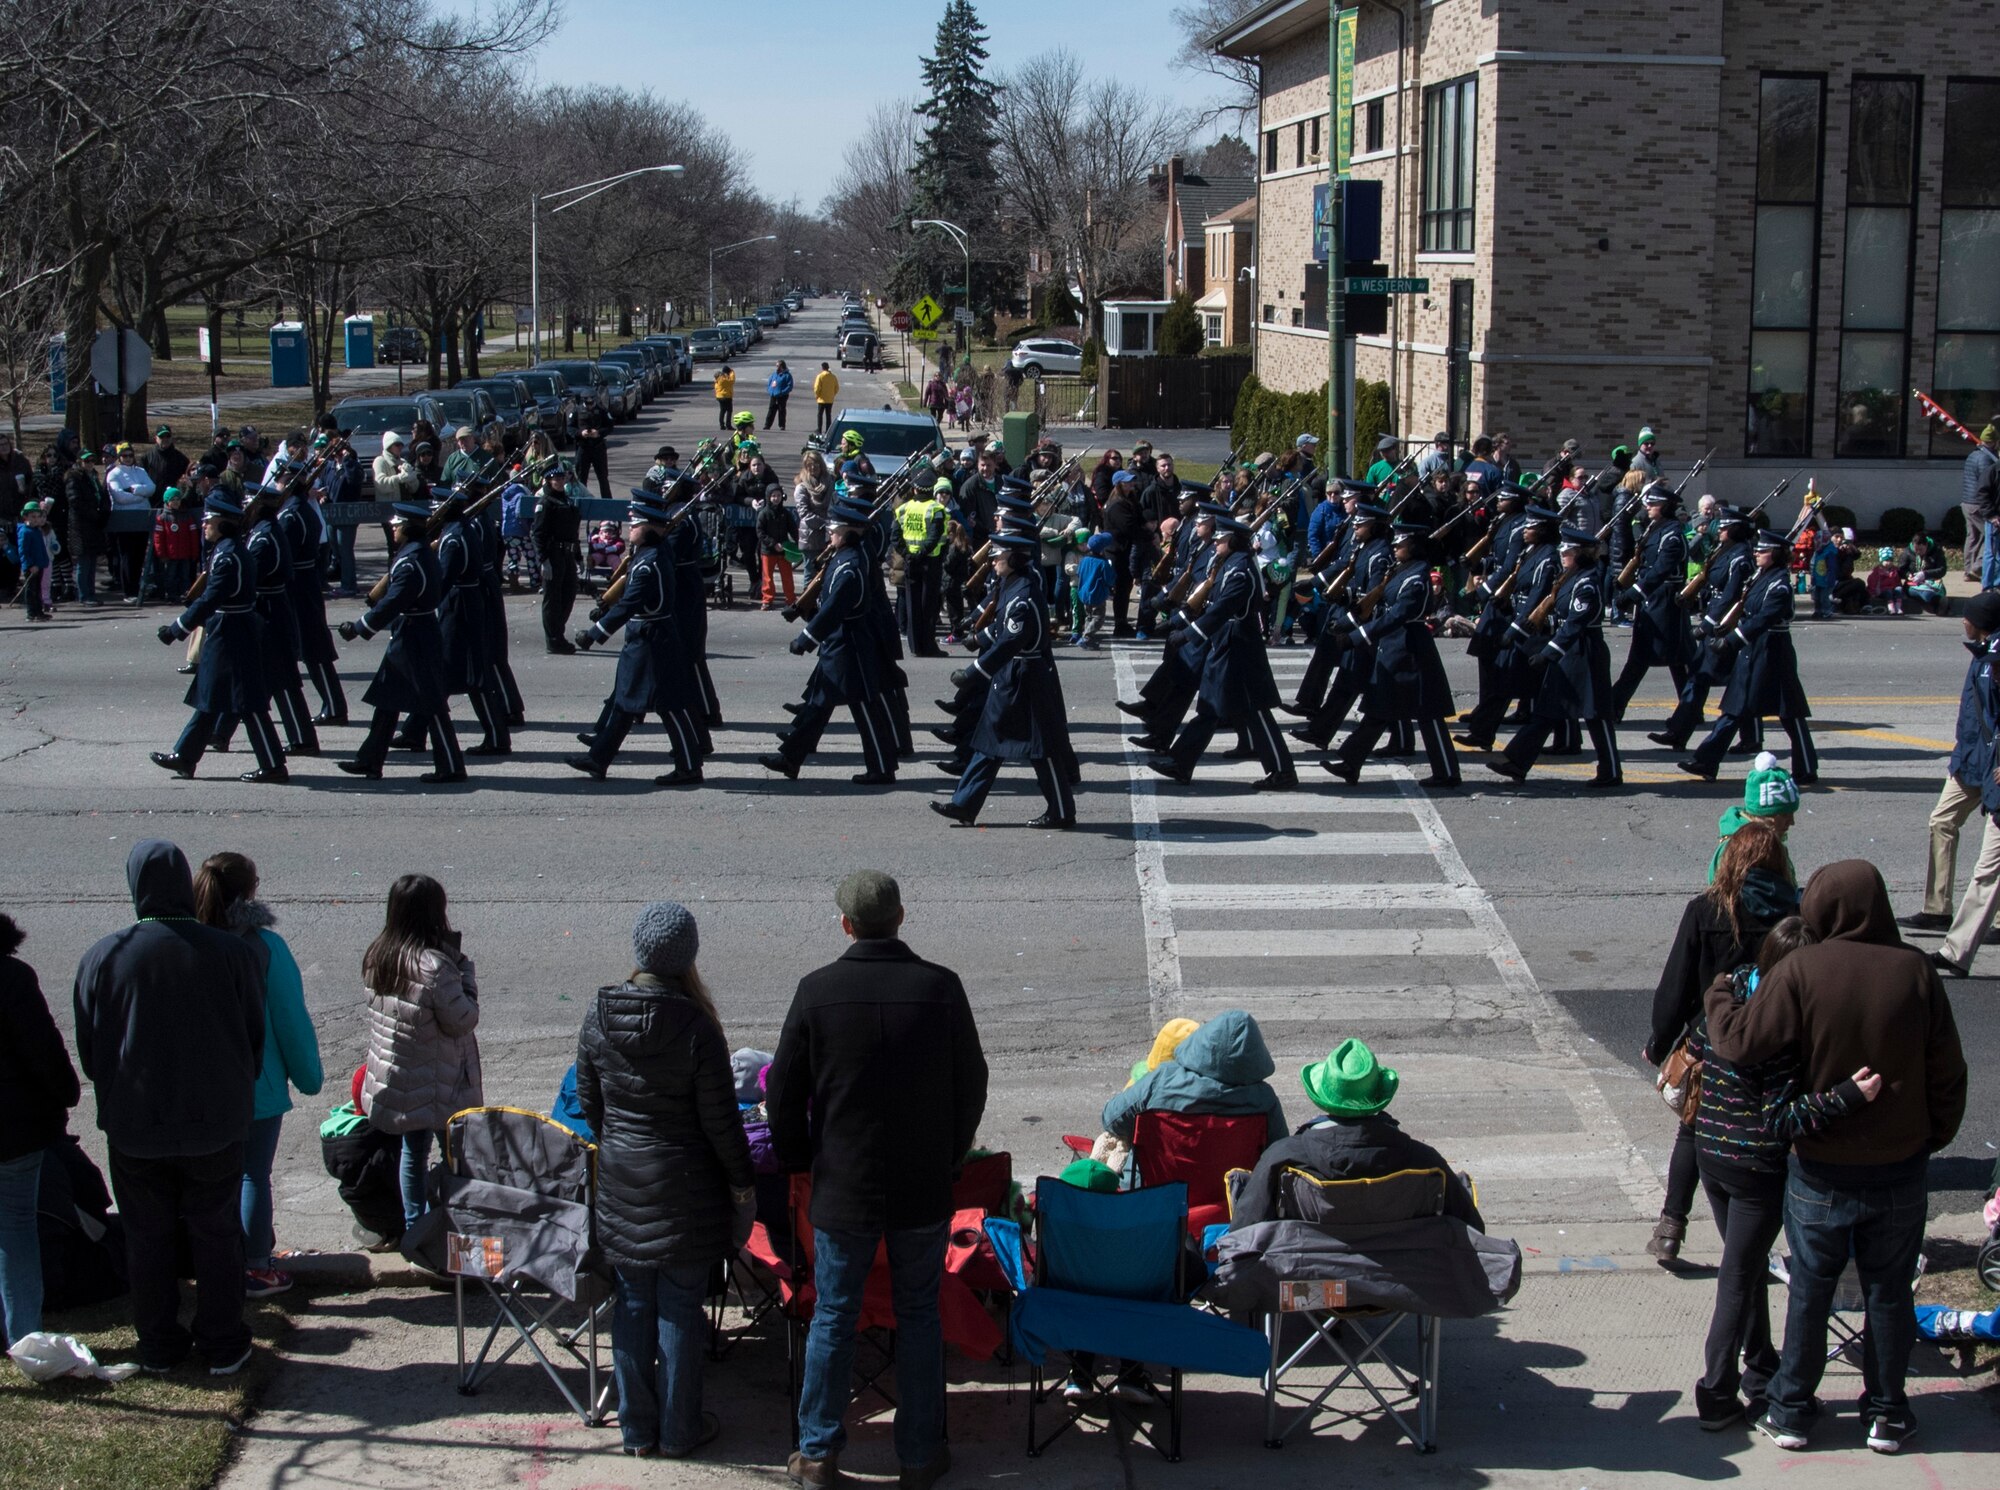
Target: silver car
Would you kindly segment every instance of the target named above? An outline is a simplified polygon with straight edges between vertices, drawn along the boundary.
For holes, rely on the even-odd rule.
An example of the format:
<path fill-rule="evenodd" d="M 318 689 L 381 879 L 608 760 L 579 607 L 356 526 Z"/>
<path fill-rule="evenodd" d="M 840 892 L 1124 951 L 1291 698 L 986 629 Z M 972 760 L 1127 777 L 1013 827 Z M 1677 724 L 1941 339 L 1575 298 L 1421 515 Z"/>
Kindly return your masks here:
<path fill-rule="evenodd" d="M 1046 373 L 1080 375 L 1082 368 L 1082 352 L 1078 344 L 1057 338 L 1025 339 L 1014 346 L 1010 355 L 1010 365 L 1026 377 L 1037 379 Z"/>

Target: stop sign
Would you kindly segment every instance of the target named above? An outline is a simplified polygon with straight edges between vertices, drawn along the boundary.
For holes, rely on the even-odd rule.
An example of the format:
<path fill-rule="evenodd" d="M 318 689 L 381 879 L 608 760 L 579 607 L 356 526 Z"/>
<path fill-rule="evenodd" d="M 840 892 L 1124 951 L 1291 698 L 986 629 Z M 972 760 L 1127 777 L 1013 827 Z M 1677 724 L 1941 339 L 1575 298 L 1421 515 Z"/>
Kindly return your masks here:
<path fill-rule="evenodd" d="M 907 333 L 912 327 L 912 318 L 907 310 L 898 310 L 892 316 L 890 322 L 893 329 L 900 333 Z"/>

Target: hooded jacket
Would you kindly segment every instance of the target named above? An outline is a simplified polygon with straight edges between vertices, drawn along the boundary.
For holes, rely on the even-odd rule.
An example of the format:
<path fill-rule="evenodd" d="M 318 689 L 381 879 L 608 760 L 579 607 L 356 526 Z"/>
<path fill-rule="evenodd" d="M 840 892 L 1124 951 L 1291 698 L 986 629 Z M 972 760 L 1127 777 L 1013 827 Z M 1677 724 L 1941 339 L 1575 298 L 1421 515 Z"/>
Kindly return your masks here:
<path fill-rule="evenodd" d="M 1254 1018 L 1242 1010 L 1228 1010 L 1201 1026 L 1180 1043 L 1173 1057 L 1112 1098 L 1102 1110 L 1102 1128 L 1129 1142 L 1139 1113 L 1149 1110 L 1216 1115 L 1263 1114 L 1267 1120 L 1267 1135 L 1273 1138 L 1288 1132 L 1280 1101 L 1268 1082 L 1276 1067 Z"/>
<path fill-rule="evenodd" d="M 114 1149 L 137 1159 L 211 1155 L 246 1138 L 265 1038 L 264 987 L 259 960 L 242 938 L 197 921 L 192 877 L 186 858 L 171 841 L 146 840 L 133 845 L 126 870 L 138 923 L 103 938 L 86 953 L 78 967 L 73 994 L 77 1052 L 84 1075 L 94 1083 L 99 1126 Z"/>
<path fill-rule="evenodd" d="M 636 1268 L 702 1265 L 729 1255 L 734 1210 L 730 1189 L 747 1190 L 755 1180 L 736 1097 L 730 1055 L 720 1028 L 677 988 L 643 973 L 625 984 L 600 989 L 579 1033 L 576 1068 L 578 1103 L 598 1142 L 597 1240 L 611 1264 Z"/>
<path fill-rule="evenodd" d="M 1708 1041 L 1724 1059 L 1738 1065 L 1762 1062 L 1796 1046 L 1807 1091 L 1829 1091 L 1864 1064 L 1883 1076 L 1878 1099 L 1794 1145 L 1800 1171 L 1828 1185 L 1847 1187 L 1898 1183 L 1921 1178 L 1928 1155 L 1949 1143 L 1957 1132 L 1966 1104 L 1967 1069 L 1948 998 L 1923 954 L 1901 943 L 1882 876 L 1867 860 L 1844 860 L 1822 867 L 1806 885 L 1800 913 L 1820 942 L 1794 952 L 1776 966 L 1747 1003 L 1735 1003 L 1726 981 L 1707 990 Z"/>

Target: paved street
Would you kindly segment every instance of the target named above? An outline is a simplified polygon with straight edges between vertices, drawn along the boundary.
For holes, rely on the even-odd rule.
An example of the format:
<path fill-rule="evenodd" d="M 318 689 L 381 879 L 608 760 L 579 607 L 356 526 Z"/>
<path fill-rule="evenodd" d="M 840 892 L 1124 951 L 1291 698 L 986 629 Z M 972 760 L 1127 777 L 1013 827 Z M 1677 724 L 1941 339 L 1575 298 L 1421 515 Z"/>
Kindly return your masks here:
<path fill-rule="evenodd" d="M 330 759 L 297 763 L 289 787 L 239 786 L 248 755 L 209 758 L 195 782 L 171 781 L 145 760 L 180 728 L 184 681 L 152 634 L 165 613 L 65 610 L 52 625 L 0 622 L 0 806 L 9 845 L 0 885 L 65 1026 L 69 974 L 92 939 L 130 918 L 121 865 L 135 838 L 171 836 L 195 858 L 225 847 L 251 854 L 299 961 L 335 1088 L 362 1058 L 359 961 L 395 875 L 421 869 L 444 881 L 483 991 L 480 1039 L 489 1100 L 543 1109 L 555 1093 L 591 991 L 627 972 L 633 911 L 655 897 L 684 899 L 701 919 L 702 959 L 733 1045 L 771 1046 L 798 975 L 841 950 L 831 887 L 849 867 L 879 865 L 902 880 L 913 946 L 963 972 L 995 1072 L 983 1143 L 1014 1152 L 1017 1175 L 1052 1172 L 1166 1017 L 1245 1007 L 1265 1025 L 1289 1118 L 1306 1115 L 1296 1070 L 1356 1033 L 1403 1071 L 1397 1117 L 1475 1175 L 1490 1224 L 1528 1247 L 1531 1276 L 1511 1314 L 1463 1335 L 1478 1367 L 1446 1365 L 1445 1453 L 1426 1483 L 1591 1486 L 1664 1483 L 1670 1475 L 1774 1483 L 1770 1447 L 1694 1434 L 1688 1401 L 1710 1288 L 1661 1274 L 1642 1257 L 1671 1131 L 1637 1055 L 1652 988 L 1683 901 L 1701 888 L 1718 814 L 1741 794 L 1741 760 L 1713 787 L 1679 775 L 1669 754 L 1627 730 L 1627 794 L 1582 793 L 1588 762 L 1547 762 L 1519 789 L 1468 761 L 1464 794 L 1427 794 L 1404 766 L 1376 767 L 1351 791 L 1302 761 L 1307 790 L 1277 799 L 1249 792 L 1254 766 L 1211 758 L 1185 788 L 1146 773 L 1112 704 L 1153 666 L 1154 647 L 1061 654 L 1062 679 L 1084 775 L 1078 832 L 1055 836 L 1022 828 L 1041 802 L 1026 771 L 1006 772 L 978 830 L 949 830 L 922 805 L 946 784 L 924 731 L 953 662 L 909 663 L 922 754 L 888 793 L 849 786 L 861 758 L 844 720 L 796 784 L 755 765 L 807 675 L 778 616 L 737 609 L 712 616 L 711 659 L 728 724 L 698 792 L 652 790 L 668 759 L 656 727 L 643 729 L 602 786 L 560 765 L 610 686 L 613 655 L 545 656 L 531 596 L 510 601 L 513 656 L 530 718 L 509 760 L 476 763 L 469 787 L 424 791 L 404 756 L 379 785 L 341 777 Z M 1796 634 L 1825 764 L 1790 839 L 1800 871 L 1855 854 L 1879 863 L 1903 911 L 1921 886 L 1926 816 L 1940 780 L 1965 660 L 1955 620 L 1869 618 L 1799 626 Z M 1973 1114 L 1934 1172 L 1938 1234 L 1965 1238 L 2000 1135 L 1991 977 L 1950 985 L 1973 1069 Z M 388 1446 L 375 1472 L 309 1452 L 338 1425 L 301 1415 L 281 1443 L 252 1436 L 241 1483 L 465 1483 L 414 1446 L 436 1424 L 417 1411 L 376 1424 Z M 331 1251 L 348 1247 L 345 1211 L 320 1167 L 314 1127 L 332 1098 L 305 1101 L 288 1124 L 279 1163 L 280 1244 Z M 813 424 L 809 380 L 831 348 L 824 301 L 738 361 L 738 407 L 763 412 L 762 379 L 780 355 L 798 378 L 788 433 L 763 437 L 782 473 Z M 664 439 L 686 452 L 716 424 L 707 366 L 613 440 L 613 488 L 622 496 Z M 1910 1459 L 1864 1465 L 1871 1485 L 1974 1485 L 1961 1449 L 1992 1431 L 1990 1408 L 1959 1400 L 1925 1409 L 1931 1479 Z M 367 1392 L 448 1391 L 444 1330 L 395 1331 L 355 1316 L 389 1363 Z M 1248 1403 L 1205 1401 L 1192 1420 L 1225 1423 L 1178 1473 L 1133 1459 L 1147 1483 L 1214 1484 L 1254 1446 Z M 961 1442 L 994 1473 L 1017 1473 L 1019 1412 L 990 1374 Z M 775 1335 L 729 1366 L 725 1416 L 770 1419 L 781 1381 Z M 573 1425 L 531 1484 L 615 1483 Z M 1069 1443 L 1045 1483 L 1108 1483 L 1110 1451 Z M 1367 1466 L 1382 1478 L 1408 1478 L 1418 1461 L 1371 1431 Z M 357 702 L 380 645 L 343 644 L 342 677 Z M 889 383 L 848 370 L 840 403 L 883 403 Z M 731 1440 L 730 1462 L 774 1462 L 776 1435 Z M 336 1300 L 309 1311 L 327 1354 L 343 1347 Z M 1311 1445 L 1272 1459 L 1296 1479 L 1333 1455 Z M 1461 704 L 1474 686 L 1462 643 L 1444 647 Z M 441 1325 L 443 1301 L 419 1296 L 398 1318 Z M 1663 719 L 1668 685 L 1659 673 L 1634 712 Z M 1287 693 L 1307 654 L 1274 654 Z M 1703 1219 L 1689 1253 L 1709 1261 L 1717 1248 Z M 328 732 L 329 755 L 359 740 L 353 729 Z M 524 1418 L 487 1436 L 516 1443 Z"/>

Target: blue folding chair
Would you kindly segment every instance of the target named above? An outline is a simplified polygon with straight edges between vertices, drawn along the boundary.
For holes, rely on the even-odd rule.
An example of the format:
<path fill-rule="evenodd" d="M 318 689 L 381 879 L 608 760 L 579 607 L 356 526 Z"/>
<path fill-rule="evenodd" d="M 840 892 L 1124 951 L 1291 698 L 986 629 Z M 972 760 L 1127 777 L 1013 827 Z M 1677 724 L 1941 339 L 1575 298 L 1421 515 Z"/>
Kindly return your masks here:
<path fill-rule="evenodd" d="M 1014 1351 L 1030 1368 L 1027 1454 L 1034 1458 L 1084 1416 L 1080 1408 L 1065 1408 L 1062 1422 L 1044 1438 L 1037 1437 L 1037 1409 L 1051 1390 L 1045 1365 L 1052 1350 L 1068 1358 L 1066 1371 L 1087 1374 L 1109 1413 L 1109 1427 L 1142 1437 L 1171 1463 L 1181 1459 L 1182 1376 L 1185 1369 L 1257 1379 L 1265 1370 L 1267 1347 L 1261 1332 L 1193 1308 L 1186 1302 L 1196 1280 L 1187 1277 L 1187 1186 L 1178 1183 L 1112 1193 L 1090 1192 L 1046 1176 L 1036 1183 L 1033 1278 L 1029 1279 L 1019 1228 L 1001 1219 L 988 1219 L 987 1232 L 1018 1294 L 1009 1320 Z M 1124 1408 L 1079 1356 L 1152 1362 L 1169 1367 L 1168 1436 L 1165 1445 L 1141 1416 Z"/>

